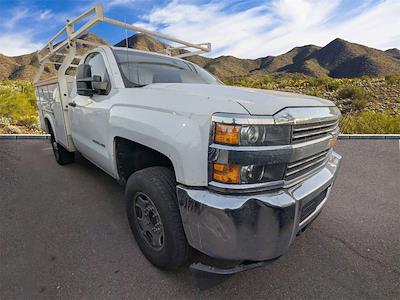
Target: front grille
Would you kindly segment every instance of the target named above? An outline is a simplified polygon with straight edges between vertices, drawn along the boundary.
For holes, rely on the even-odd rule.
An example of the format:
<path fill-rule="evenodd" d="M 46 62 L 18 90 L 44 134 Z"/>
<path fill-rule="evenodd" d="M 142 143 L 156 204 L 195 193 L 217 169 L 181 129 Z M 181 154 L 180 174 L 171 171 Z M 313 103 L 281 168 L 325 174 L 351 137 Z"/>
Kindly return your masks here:
<path fill-rule="evenodd" d="M 330 151 L 330 149 L 326 149 L 326 150 L 308 157 L 289 163 L 286 170 L 285 177 L 285 181 L 289 181 L 296 178 L 313 171 L 324 165 L 326 161 Z"/>
<path fill-rule="evenodd" d="M 298 143 L 316 139 L 326 136 L 333 133 L 337 130 L 339 124 L 338 120 L 334 120 L 330 121 L 327 121 L 315 123 L 301 124 L 293 126 L 292 139 L 292 143 Z"/>
<path fill-rule="evenodd" d="M 300 222 L 304 221 L 307 217 L 308 217 L 315 211 L 318 206 L 326 197 L 328 189 L 325 189 L 324 191 L 319 194 L 313 199 L 306 203 L 307 204 L 302 205 L 300 217 Z"/>

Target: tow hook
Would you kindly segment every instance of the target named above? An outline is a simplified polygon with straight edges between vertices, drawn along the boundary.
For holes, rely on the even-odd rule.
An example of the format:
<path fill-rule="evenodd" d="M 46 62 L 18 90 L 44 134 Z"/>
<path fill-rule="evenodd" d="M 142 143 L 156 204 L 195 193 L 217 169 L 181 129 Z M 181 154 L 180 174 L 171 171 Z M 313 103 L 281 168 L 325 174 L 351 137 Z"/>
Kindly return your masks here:
<path fill-rule="evenodd" d="M 220 284 L 230 278 L 234 274 L 242 272 L 251 270 L 256 268 L 263 267 L 272 263 L 280 257 L 271 260 L 261 261 L 244 261 L 234 267 L 230 268 L 220 268 L 207 265 L 200 263 L 194 263 L 190 265 L 190 270 L 192 275 L 193 281 L 194 286 L 200 290 L 205 290 L 216 286 Z"/>

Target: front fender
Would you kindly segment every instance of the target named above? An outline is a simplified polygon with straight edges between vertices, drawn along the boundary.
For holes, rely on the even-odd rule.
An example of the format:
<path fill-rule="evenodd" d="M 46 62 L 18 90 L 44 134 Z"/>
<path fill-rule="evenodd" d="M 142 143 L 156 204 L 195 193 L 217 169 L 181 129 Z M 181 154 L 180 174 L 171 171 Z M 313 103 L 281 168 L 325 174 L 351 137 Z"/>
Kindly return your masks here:
<path fill-rule="evenodd" d="M 159 152 L 168 157 L 172 162 L 175 172 L 177 182 L 189 186 L 205 186 L 208 184 L 207 165 L 208 142 L 211 119 L 209 115 L 185 115 L 165 110 L 159 110 L 142 107 L 132 106 L 119 106 L 111 108 L 110 115 L 110 122 L 111 130 L 110 135 L 112 138 L 109 142 L 111 147 L 108 149 L 113 149 L 113 140 L 117 136 L 125 138 L 146 146 Z M 114 167 L 116 168 L 115 157 L 114 155 Z"/>

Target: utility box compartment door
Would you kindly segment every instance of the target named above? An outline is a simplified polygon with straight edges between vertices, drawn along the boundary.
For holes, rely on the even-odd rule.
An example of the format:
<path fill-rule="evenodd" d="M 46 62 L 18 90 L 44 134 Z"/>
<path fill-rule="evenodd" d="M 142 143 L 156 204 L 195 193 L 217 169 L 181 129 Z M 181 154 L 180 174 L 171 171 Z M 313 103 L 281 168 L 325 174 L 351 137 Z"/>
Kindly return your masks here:
<path fill-rule="evenodd" d="M 64 115 L 64 110 L 61 101 L 60 93 L 57 82 L 52 84 L 44 85 L 36 87 L 36 94 L 38 98 L 39 113 L 40 121 L 44 123 L 40 126 L 45 128 L 44 119 L 47 115 L 50 117 L 54 127 L 53 130 L 55 134 L 57 141 L 64 146 L 68 148 L 68 138 Z"/>

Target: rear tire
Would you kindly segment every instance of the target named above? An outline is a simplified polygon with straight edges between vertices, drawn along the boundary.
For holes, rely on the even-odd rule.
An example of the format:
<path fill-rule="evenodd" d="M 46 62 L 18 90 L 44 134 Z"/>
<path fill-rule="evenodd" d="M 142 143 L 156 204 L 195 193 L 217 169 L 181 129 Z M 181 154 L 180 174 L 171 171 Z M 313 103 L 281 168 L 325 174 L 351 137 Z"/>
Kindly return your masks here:
<path fill-rule="evenodd" d="M 74 162 L 74 152 L 70 152 L 67 150 L 60 144 L 56 142 L 54 134 L 52 129 L 51 126 L 49 130 L 50 136 L 50 140 L 55 158 L 58 164 L 63 165 L 65 165 Z"/>
<path fill-rule="evenodd" d="M 131 175 L 127 181 L 125 194 L 127 203 L 126 205 L 128 218 L 131 229 L 142 252 L 149 261 L 154 265 L 160 268 L 169 270 L 176 269 L 183 265 L 189 258 L 191 249 L 187 241 L 184 231 L 176 197 L 176 183 L 174 174 L 170 169 L 163 167 L 150 167 L 145 169 L 138 171 Z"/>

